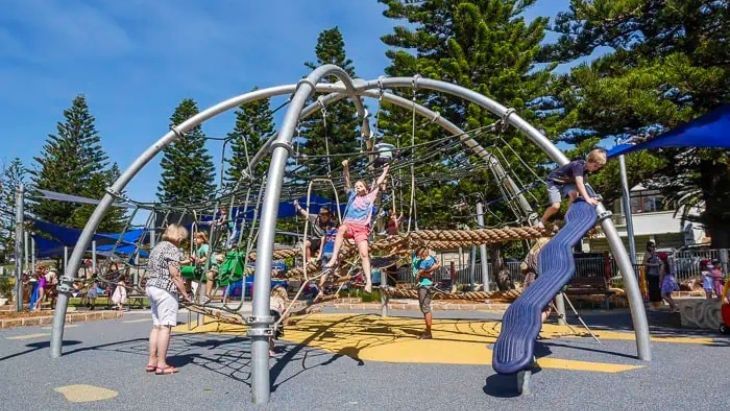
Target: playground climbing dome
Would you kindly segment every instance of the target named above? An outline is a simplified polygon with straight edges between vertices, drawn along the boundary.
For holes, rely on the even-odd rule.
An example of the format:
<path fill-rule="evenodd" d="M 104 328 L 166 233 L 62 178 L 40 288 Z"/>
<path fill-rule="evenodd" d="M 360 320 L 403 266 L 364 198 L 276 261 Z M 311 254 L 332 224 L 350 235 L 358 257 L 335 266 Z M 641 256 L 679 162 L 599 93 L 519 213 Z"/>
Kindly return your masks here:
<path fill-rule="evenodd" d="M 408 210 L 407 232 L 372 242 L 370 248 L 394 259 L 411 252 L 415 246 L 424 245 L 439 249 L 534 239 L 544 234 L 535 228 L 535 206 L 540 206 L 533 191 L 542 181 L 499 134 L 510 128 L 521 134 L 558 166 L 568 163 L 566 156 L 538 130 L 510 109 L 477 92 L 452 83 L 420 77 L 382 77 L 372 80 L 353 79 L 340 67 L 324 64 L 296 83 L 260 89 L 227 99 L 174 126 L 139 155 L 107 190 L 85 226 L 69 260 L 67 268 L 60 280 L 58 301 L 54 317 L 50 351 L 53 358 L 61 356 L 66 312 L 74 276 L 102 218 L 120 200 L 134 207 L 130 221 L 138 210 L 150 210 L 146 237 L 153 244 L 165 224 L 190 220 L 193 231 L 207 230 L 212 249 L 225 247 L 221 241 L 225 236 L 230 250 L 225 263 L 227 270 L 217 285 L 254 273 L 252 314 L 248 316 L 241 315 L 242 304 L 204 304 L 199 300 L 190 308 L 199 312 L 239 319 L 248 326 L 252 350 L 252 401 L 259 404 L 268 402 L 270 394 L 268 339 L 276 325 L 269 313 L 272 260 L 301 254 L 301 249 L 274 250 L 274 241 L 282 204 L 307 192 L 307 203 L 311 198 L 312 184 L 323 182 L 336 192 L 341 185 L 333 176 L 339 174 L 338 163 L 345 155 L 328 153 L 332 136 L 307 136 L 324 139 L 327 155 L 308 157 L 300 154 L 295 138 L 301 121 L 318 114 L 327 122 L 327 106 L 345 99 L 351 100 L 360 121 L 361 152 L 346 154 L 358 158 L 355 173 L 364 176 L 373 173 L 383 149 L 371 129 L 371 118 L 364 101 L 370 98 L 411 113 L 411 135 L 403 138 L 391 163 L 393 178 L 388 202 L 395 203 L 396 193 L 410 183 L 410 199 L 400 198 L 401 207 Z M 252 102 L 288 95 L 288 100 L 276 109 L 286 111 L 276 134 L 257 152 L 247 158 L 247 169 L 236 184 L 219 186 L 206 202 L 184 205 L 146 204 L 125 198 L 120 194 L 134 177 L 167 146 L 184 137 L 189 130 L 227 111 Z M 417 177 L 419 182 L 466 178 L 478 171 L 488 171 L 502 195 L 501 199 L 514 216 L 514 220 L 503 222 L 500 227 L 485 227 L 475 230 L 418 230 L 418 210 L 414 196 Z M 638 358 L 649 361 L 651 357 L 647 322 L 637 281 L 627 253 L 605 208 L 600 204 L 596 209 L 597 217 L 622 274 L 635 329 Z M 477 106 L 494 116 L 494 124 L 465 131 L 427 106 L 429 98 L 417 99 L 418 94 L 440 96 Z M 414 139 L 417 119 L 444 129 L 443 137 L 417 144 Z M 288 274 L 306 282 L 317 280 L 321 274 L 319 263 L 306 263 Z M 224 206 L 236 228 L 224 236 L 216 223 L 201 224 L 207 214 L 212 220 Z M 442 175 L 422 175 L 429 165 L 444 158 L 456 159 Z M 306 184 L 297 184 L 291 173 L 297 170 L 306 170 Z M 266 173 L 258 175 L 256 165 L 266 158 L 271 162 Z M 474 137 L 490 135 L 495 144 L 483 147 Z M 353 266 L 356 253 L 346 247 L 343 252 Z M 139 287 L 143 278 L 138 278 L 134 287 Z"/>

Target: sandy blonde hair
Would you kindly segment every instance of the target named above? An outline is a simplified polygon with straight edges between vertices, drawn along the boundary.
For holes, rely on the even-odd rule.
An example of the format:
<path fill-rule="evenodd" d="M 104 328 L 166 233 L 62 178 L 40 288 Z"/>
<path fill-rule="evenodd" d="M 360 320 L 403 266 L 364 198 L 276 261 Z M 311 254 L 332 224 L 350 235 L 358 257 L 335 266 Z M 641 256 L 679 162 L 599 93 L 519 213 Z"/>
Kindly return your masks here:
<path fill-rule="evenodd" d="M 271 297 L 276 297 L 280 298 L 285 301 L 288 301 L 288 296 L 287 292 L 285 288 L 281 286 L 275 286 L 271 291 Z"/>
<path fill-rule="evenodd" d="M 196 233 L 195 234 L 195 238 L 201 238 L 207 245 L 208 241 L 209 243 L 207 234 L 204 232 L 200 231 Z"/>
<path fill-rule="evenodd" d="M 607 161 L 607 154 L 605 150 L 597 148 L 590 151 L 587 156 L 587 161 L 590 162 L 601 165 L 605 165 Z"/>
<path fill-rule="evenodd" d="M 184 227 L 180 225 L 174 224 L 170 224 L 166 229 L 162 236 L 162 240 L 167 241 L 174 243 L 179 243 L 186 239 L 188 235 L 188 230 Z"/>

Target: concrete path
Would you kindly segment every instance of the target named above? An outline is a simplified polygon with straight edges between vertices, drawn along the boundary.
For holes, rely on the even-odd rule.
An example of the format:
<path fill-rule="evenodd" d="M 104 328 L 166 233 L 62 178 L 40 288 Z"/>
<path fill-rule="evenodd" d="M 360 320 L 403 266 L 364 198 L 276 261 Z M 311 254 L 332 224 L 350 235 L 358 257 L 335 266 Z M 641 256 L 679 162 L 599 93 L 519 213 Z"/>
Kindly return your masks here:
<path fill-rule="evenodd" d="M 514 378 L 496 375 L 489 366 L 489 349 L 499 325 L 496 314 L 460 312 L 436 312 L 434 341 L 416 340 L 422 324 L 416 313 L 394 312 L 395 318 L 384 320 L 368 314 L 325 313 L 309 316 L 284 332 L 288 341 L 280 341 L 281 354 L 271 360 L 273 388 L 271 405 L 258 409 L 295 410 L 322 409 L 513 409 L 724 409 L 730 404 L 726 391 L 730 383 L 730 338 L 702 332 L 689 333 L 669 327 L 655 328 L 654 363 L 644 363 L 635 359 L 635 346 L 627 329 L 625 313 L 601 313 L 585 317 L 590 324 L 596 324 L 602 345 L 584 336 L 570 336 L 571 330 L 548 325 L 537 347 L 541 369 L 533 377 L 533 395 L 517 398 Z M 126 313 L 124 318 L 76 324 L 66 330 L 65 356 L 54 361 L 48 357 L 48 328 L 26 327 L 0 331 L 0 410 L 45 410 L 54 409 L 135 410 L 142 409 L 231 410 L 250 409 L 250 361 L 248 340 L 239 330 L 222 328 L 213 333 L 189 333 L 186 325 L 180 326 L 171 346 L 171 363 L 182 368 L 180 373 L 172 376 L 156 376 L 144 373 L 150 319 L 147 313 Z M 179 320 L 186 321 L 188 316 L 182 313 Z"/>

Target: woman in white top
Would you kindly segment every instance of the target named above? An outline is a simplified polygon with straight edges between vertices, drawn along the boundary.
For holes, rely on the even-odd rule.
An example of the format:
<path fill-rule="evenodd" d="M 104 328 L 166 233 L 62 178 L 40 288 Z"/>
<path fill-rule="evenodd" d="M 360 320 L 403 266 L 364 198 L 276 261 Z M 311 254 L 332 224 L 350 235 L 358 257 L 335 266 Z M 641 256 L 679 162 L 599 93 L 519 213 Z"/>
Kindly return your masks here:
<path fill-rule="evenodd" d="M 180 273 L 180 262 L 183 256 L 179 247 L 182 241 L 187 238 L 188 232 L 184 227 L 173 224 L 168 226 L 162 237 L 162 241 L 156 245 L 150 253 L 148 260 L 148 280 L 146 284 L 146 293 L 150 302 L 153 321 L 153 326 L 149 339 L 149 359 L 145 370 L 160 375 L 174 374 L 179 370 L 167 364 L 166 357 L 170 341 L 171 328 L 177 324 L 178 294 L 186 301 L 191 301 Z"/>

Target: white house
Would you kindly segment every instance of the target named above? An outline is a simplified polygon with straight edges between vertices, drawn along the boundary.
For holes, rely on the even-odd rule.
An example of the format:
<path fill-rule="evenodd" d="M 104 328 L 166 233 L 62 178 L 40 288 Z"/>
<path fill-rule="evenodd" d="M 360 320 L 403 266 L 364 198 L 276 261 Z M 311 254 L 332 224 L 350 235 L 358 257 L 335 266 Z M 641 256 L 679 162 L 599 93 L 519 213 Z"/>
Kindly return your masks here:
<path fill-rule="evenodd" d="M 677 248 L 688 246 L 704 244 L 707 239 L 704 228 L 701 224 L 690 222 L 681 223 L 681 211 L 677 212 L 676 204 L 666 201 L 663 195 L 657 190 L 648 189 L 641 185 L 637 185 L 630 190 L 634 234 L 637 254 L 643 254 L 647 241 L 654 240 L 659 248 Z M 628 250 L 628 243 L 625 217 L 621 199 L 614 202 L 612 209 L 614 223 Z M 583 250 L 587 252 L 601 252 L 609 250 L 605 236 L 600 232 L 596 237 L 583 240 Z M 701 210 L 695 210 L 692 214 L 697 215 Z"/>

